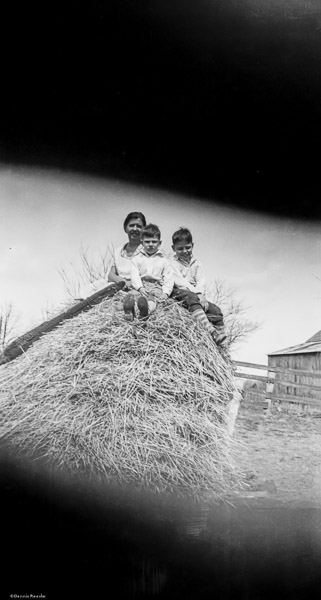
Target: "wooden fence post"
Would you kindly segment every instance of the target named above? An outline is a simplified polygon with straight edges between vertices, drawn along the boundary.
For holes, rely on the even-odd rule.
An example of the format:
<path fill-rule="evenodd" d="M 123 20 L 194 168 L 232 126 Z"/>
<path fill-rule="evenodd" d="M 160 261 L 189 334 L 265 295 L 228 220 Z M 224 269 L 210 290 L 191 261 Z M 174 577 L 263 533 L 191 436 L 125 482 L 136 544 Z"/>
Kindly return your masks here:
<path fill-rule="evenodd" d="M 271 395 L 273 394 L 274 388 L 274 382 L 276 373 L 268 370 L 267 375 L 268 379 L 272 379 L 274 381 L 267 381 L 266 386 L 266 395 L 267 395 L 266 399 L 267 403 L 267 407 L 266 414 L 269 414 L 271 410 L 271 406 L 272 400 Z"/>

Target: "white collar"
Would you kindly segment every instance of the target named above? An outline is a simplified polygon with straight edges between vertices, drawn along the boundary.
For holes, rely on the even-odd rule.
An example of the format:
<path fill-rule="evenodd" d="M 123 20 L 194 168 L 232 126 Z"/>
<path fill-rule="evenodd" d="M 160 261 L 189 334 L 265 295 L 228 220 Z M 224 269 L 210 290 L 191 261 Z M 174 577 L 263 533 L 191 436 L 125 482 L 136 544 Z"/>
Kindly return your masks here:
<path fill-rule="evenodd" d="M 126 247 L 128 243 L 127 241 L 121 249 L 121 254 L 122 254 L 128 257 L 128 255 L 126 251 Z M 134 256 L 139 253 L 143 245 L 139 244 L 134 252 L 131 256 L 130 259 L 133 255 Z"/>
<path fill-rule="evenodd" d="M 140 251 L 140 253 L 149 258 L 157 255 L 162 257 L 164 256 L 162 251 L 159 247 L 157 250 L 154 254 L 151 255 L 146 252 L 143 246 L 141 246 Z"/>
<path fill-rule="evenodd" d="M 196 260 L 192 255 L 190 262 L 187 262 L 178 258 L 176 254 L 174 254 L 173 259 L 178 262 L 184 266 L 187 267 L 189 267 L 196 262 L 197 258 Z"/>

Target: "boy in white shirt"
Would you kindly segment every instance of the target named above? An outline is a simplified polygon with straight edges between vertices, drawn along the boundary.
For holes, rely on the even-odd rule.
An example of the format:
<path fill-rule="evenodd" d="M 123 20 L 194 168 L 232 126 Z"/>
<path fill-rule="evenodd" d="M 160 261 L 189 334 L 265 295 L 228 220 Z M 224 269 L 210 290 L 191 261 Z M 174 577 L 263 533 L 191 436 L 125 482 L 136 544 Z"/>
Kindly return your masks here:
<path fill-rule="evenodd" d="M 198 260 L 193 257 L 193 248 L 194 246 L 191 232 L 185 228 L 181 228 L 177 231 L 175 231 L 172 237 L 172 248 L 175 254 L 172 260 L 172 264 L 174 275 L 174 287 L 171 297 L 178 301 L 182 302 L 182 305 L 189 310 L 196 321 L 200 323 L 209 331 L 217 345 L 226 345 L 226 335 L 224 326 L 223 315 L 219 307 L 205 299 L 206 280 L 202 265 Z"/>
<path fill-rule="evenodd" d="M 137 304 L 139 312 L 139 318 L 146 320 L 151 312 L 155 310 L 157 302 L 165 300 L 171 295 L 174 284 L 174 279 L 172 267 L 170 262 L 164 255 L 160 249 L 161 243 L 161 233 L 157 225 L 149 224 L 143 229 L 141 241 L 142 246 L 136 256 L 134 256 L 131 262 L 131 284 L 134 290 L 125 297 L 123 306 L 126 320 L 132 321 L 135 315 L 135 299 L 137 299 Z"/>

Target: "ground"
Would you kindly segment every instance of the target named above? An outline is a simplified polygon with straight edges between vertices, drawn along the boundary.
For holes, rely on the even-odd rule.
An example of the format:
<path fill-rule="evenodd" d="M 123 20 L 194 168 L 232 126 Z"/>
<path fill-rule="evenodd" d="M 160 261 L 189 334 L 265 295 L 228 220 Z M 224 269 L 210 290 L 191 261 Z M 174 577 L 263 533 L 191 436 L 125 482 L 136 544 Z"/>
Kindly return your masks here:
<path fill-rule="evenodd" d="M 17 596 L 17 588 L 41 594 L 47 599 L 72 600 L 84 597 L 106 597 L 106 588 L 116 598 L 145 598 L 150 597 L 183 599 L 266 600 L 281 598 L 285 600 L 316 600 L 320 597 L 321 575 L 321 420 L 317 412 L 313 414 L 273 407 L 270 413 L 264 411 L 263 405 L 243 402 L 239 411 L 234 434 L 241 443 L 237 461 L 247 475 L 248 488 L 236 502 L 207 503 L 201 509 L 183 501 L 167 506 L 165 501 L 154 505 L 131 496 L 123 504 L 117 490 L 116 500 L 110 491 L 77 487 L 74 481 L 67 482 L 63 491 L 49 473 L 50 486 L 39 485 L 38 475 L 21 472 L 6 462 L 1 472 L 3 529 L 5 536 L 3 543 L 9 558 L 2 576 L 3 598 Z M 14 573 L 10 569 L 13 557 Z"/>
<path fill-rule="evenodd" d="M 264 404 L 244 400 L 241 405 L 236 422 L 234 436 L 243 444 L 238 455 L 238 463 L 246 473 L 249 489 L 247 493 L 249 497 L 269 496 L 281 501 L 292 502 L 296 501 L 321 504 L 321 410 L 312 412 L 304 411 L 299 407 L 288 404 L 284 406 L 272 406 L 269 411 L 264 409 Z"/>

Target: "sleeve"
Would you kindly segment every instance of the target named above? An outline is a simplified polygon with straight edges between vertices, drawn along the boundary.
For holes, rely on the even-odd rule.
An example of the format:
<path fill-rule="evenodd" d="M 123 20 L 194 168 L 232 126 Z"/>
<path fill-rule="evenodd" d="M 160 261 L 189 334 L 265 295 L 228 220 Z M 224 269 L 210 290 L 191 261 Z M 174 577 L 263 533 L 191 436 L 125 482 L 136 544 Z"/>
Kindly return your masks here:
<path fill-rule="evenodd" d="M 131 283 L 134 289 L 138 290 L 139 288 L 143 286 L 142 281 L 140 275 L 139 266 L 139 262 L 137 257 L 136 257 L 132 259 L 131 264 L 130 275 L 131 279 Z"/>
<path fill-rule="evenodd" d="M 206 289 L 206 280 L 204 271 L 203 267 L 201 263 L 197 262 L 195 277 L 195 292 L 198 294 L 203 294 L 204 296 Z"/>
<path fill-rule="evenodd" d="M 117 275 L 116 259 L 116 250 L 114 249 L 112 253 L 110 267 L 110 271 L 112 268 Z"/>
<path fill-rule="evenodd" d="M 165 259 L 164 263 L 163 276 L 163 285 L 162 287 L 163 293 L 168 295 L 169 297 L 172 292 L 174 284 L 174 275 L 172 266 L 169 260 Z"/>

